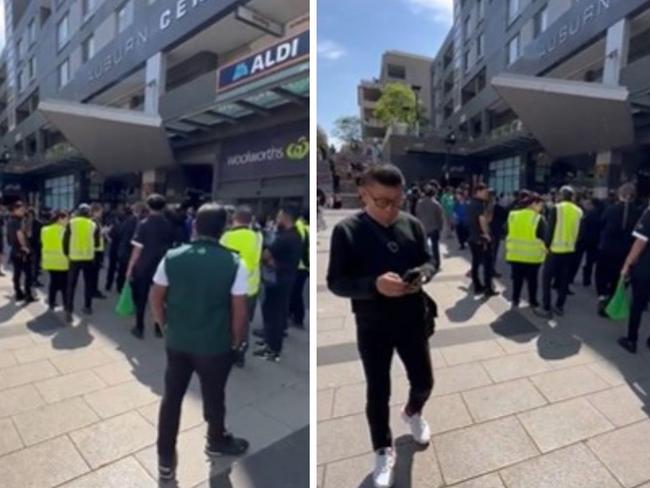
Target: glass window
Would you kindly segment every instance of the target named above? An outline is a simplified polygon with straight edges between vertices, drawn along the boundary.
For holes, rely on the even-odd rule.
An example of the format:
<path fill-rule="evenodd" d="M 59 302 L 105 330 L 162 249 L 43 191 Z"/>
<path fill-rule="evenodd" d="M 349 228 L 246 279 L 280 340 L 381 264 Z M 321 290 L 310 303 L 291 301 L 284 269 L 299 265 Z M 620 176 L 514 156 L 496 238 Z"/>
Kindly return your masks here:
<path fill-rule="evenodd" d="M 512 22 L 513 21 L 518 17 L 520 9 L 520 0 L 508 0 L 508 22 Z"/>
<path fill-rule="evenodd" d="M 59 80 L 59 88 L 63 88 L 69 83 L 70 79 L 70 69 L 69 60 L 67 59 L 59 66 L 58 70 Z"/>
<path fill-rule="evenodd" d="M 123 4 L 118 9 L 116 13 L 117 17 L 117 27 L 118 33 L 123 32 L 126 28 L 130 26 L 133 21 L 133 0 L 129 0 Z"/>
<path fill-rule="evenodd" d="M 470 51 L 468 50 L 466 50 L 464 54 L 464 61 L 465 71 L 469 71 L 471 67 L 470 64 Z"/>
<path fill-rule="evenodd" d="M 58 50 L 65 46 L 69 39 L 69 17 L 67 13 L 60 21 L 57 26 L 57 44 Z"/>
<path fill-rule="evenodd" d="M 35 19 L 33 19 L 29 22 L 28 27 L 28 37 L 29 43 L 30 45 L 36 42 L 36 26 Z"/>
<path fill-rule="evenodd" d="M 483 0 L 477 0 L 476 5 L 477 17 L 480 21 L 484 16 L 484 9 L 485 1 Z"/>
<path fill-rule="evenodd" d="M 536 38 L 546 30 L 548 25 L 548 11 L 546 6 L 536 14 L 534 18 L 534 38 Z"/>
<path fill-rule="evenodd" d="M 16 48 L 17 58 L 19 61 L 22 57 L 23 45 L 22 39 L 18 39 L 16 42 Z"/>
<path fill-rule="evenodd" d="M 74 176 L 72 175 L 45 180 L 45 206 L 57 210 L 64 210 L 68 211 L 73 209 L 75 205 L 74 198 Z"/>
<path fill-rule="evenodd" d="M 471 34 L 470 30 L 471 26 L 471 17 L 469 16 L 466 17 L 464 24 L 464 31 L 465 39 L 467 39 L 469 38 Z"/>
<path fill-rule="evenodd" d="M 387 73 L 388 77 L 394 78 L 405 79 L 406 77 L 406 72 L 405 67 L 400 65 L 388 64 L 387 67 Z"/>
<path fill-rule="evenodd" d="M 94 35 L 92 34 L 84 40 L 82 44 L 82 62 L 84 63 L 91 59 L 94 55 L 94 51 L 95 47 L 94 44 Z"/>
<path fill-rule="evenodd" d="M 514 38 L 512 38 L 508 44 L 508 50 L 507 48 L 508 57 L 507 64 L 509 65 L 515 62 L 520 56 L 520 37 L 518 33 Z"/>
<path fill-rule="evenodd" d="M 35 57 L 31 57 L 29 61 L 28 67 L 29 73 L 29 79 L 31 80 L 35 78 L 36 76 L 36 61 Z"/>
<path fill-rule="evenodd" d="M 23 73 L 21 70 L 18 74 L 17 79 L 17 86 L 18 92 L 20 92 L 24 89 L 23 80 Z"/>
<path fill-rule="evenodd" d="M 476 46 L 477 58 L 479 58 L 483 57 L 484 53 L 485 43 L 485 39 L 484 34 L 480 34 L 477 39 L 476 42 Z"/>
<path fill-rule="evenodd" d="M 90 16 L 93 12 L 95 8 L 95 0 L 82 0 L 82 15 L 84 19 L 85 19 Z"/>

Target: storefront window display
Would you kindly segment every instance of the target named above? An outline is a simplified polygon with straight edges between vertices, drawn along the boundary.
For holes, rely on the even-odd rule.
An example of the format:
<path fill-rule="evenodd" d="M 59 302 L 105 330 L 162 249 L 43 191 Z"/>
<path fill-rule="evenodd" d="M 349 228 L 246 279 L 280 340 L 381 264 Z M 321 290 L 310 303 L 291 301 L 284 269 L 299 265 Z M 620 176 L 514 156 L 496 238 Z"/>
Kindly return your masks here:
<path fill-rule="evenodd" d="M 45 198 L 44 202 L 46 207 L 53 209 L 70 210 L 74 208 L 75 192 L 75 179 L 73 175 L 69 175 L 56 178 L 49 179 L 45 181 Z"/>
<path fill-rule="evenodd" d="M 520 189 L 520 184 L 522 168 L 521 157 L 517 156 L 490 162 L 490 168 L 489 183 L 490 187 L 494 189 L 497 194 L 505 193 L 510 194 Z"/>

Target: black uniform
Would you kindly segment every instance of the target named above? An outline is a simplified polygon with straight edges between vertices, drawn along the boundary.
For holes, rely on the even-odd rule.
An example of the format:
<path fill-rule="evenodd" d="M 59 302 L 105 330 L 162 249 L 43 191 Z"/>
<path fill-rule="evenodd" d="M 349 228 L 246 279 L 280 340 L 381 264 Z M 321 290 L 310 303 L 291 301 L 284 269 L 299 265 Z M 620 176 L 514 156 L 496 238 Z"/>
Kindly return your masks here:
<path fill-rule="evenodd" d="M 13 268 L 13 282 L 16 299 L 21 300 L 26 299 L 33 300 L 32 292 L 33 276 L 33 254 L 31 249 L 28 251 L 23 249 L 18 239 L 18 232 L 21 231 L 25 234 L 25 218 L 21 218 L 16 216 L 10 216 L 7 226 L 7 241 L 11 248 L 10 258 Z"/>
<path fill-rule="evenodd" d="M 635 343 L 638 339 L 638 332 L 641 324 L 641 320 L 643 312 L 646 308 L 650 299 L 650 245 L 648 242 L 650 239 L 650 207 L 645 212 L 635 228 L 633 235 L 634 238 L 643 240 L 647 243 L 643 252 L 631 272 L 632 300 L 629 320 L 628 325 L 628 338 Z"/>
<path fill-rule="evenodd" d="M 483 235 L 483 231 L 480 224 L 480 217 L 486 213 L 486 205 L 484 201 L 474 198 L 471 202 L 468 208 L 469 232 L 469 243 L 472 256 L 471 275 L 475 292 L 494 291 L 493 281 L 494 265 L 493 242 L 487 241 Z M 483 283 L 479 277 L 479 268 L 483 266 Z"/>
<path fill-rule="evenodd" d="M 586 213 L 581 223 L 579 237 L 576 246 L 576 250 L 575 254 L 569 282 L 573 283 L 580 268 L 584 256 L 585 258 L 585 263 L 583 267 L 582 280 L 582 284 L 587 287 L 591 285 L 595 265 L 597 260 L 600 238 L 600 234 L 602 230 L 602 208 L 596 207 Z"/>

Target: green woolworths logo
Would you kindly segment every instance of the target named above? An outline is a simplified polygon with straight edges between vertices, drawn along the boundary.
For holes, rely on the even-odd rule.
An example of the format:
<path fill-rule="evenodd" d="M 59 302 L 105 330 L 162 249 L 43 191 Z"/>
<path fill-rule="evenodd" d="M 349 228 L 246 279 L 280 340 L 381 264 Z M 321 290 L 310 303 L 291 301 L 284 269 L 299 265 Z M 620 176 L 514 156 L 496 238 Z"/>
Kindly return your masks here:
<path fill-rule="evenodd" d="M 288 159 L 295 160 L 300 160 L 304 158 L 308 155 L 309 151 L 309 142 L 306 137 L 301 137 L 298 141 L 294 143 L 290 143 L 286 148 L 286 155 Z"/>

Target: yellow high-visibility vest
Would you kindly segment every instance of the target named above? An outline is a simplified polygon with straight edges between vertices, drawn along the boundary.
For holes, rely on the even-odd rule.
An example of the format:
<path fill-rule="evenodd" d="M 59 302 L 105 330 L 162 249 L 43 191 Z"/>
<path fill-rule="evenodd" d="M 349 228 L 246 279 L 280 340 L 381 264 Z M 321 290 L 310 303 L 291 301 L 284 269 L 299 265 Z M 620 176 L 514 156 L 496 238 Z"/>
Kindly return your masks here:
<path fill-rule="evenodd" d="M 54 271 L 67 271 L 69 268 L 69 261 L 64 253 L 63 246 L 63 240 L 65 229 L 63 225 L 56 223 L 41 228 L 41 241 L 42 245 L 41 254 L 41 266 L 43 270 Z"/>
<path fill-rule="evenodd" d="M 300 218 L 296 221 L 295 226 L 297 231 L 300 236 L 304 246 L 309 236 L 309 227 L 303 218 Z M 299 264 L 299 269 L 306 270 L 310 269 L 308 263 L 305 263 L 302 257 Z"/>
<path fill-rule="evenodd" d="M 263 238 L 261 234 L 246 227 L 232 229 L 224 233 L 221 239 L 221 244 L 225 247 L 238 253 L 248 273 L 248 296 L 255 296 L 259 291 L 261 278 L 260 277 L 260 267 L 261 263 Z"/>
<path fill-rule="evenodd" d="M 577 206 L 570 202 L 562 202 L 556 205 L 556 223 L 551 246 L 551 252 L 558 254 L 565 254 L 575 252 L 576 244 L 579 235 L 580 223 L 584 212 Z"/>
<path fill-rule="evenodd" d="M 95 250 L 94 233 L 97 225 L 90 219 L 85 217 L 76 217 L 70 220 L 69 227 L 70 231 L 69 254 L 70 261 L 90 261 L 94 260 L 95 254 Z"/>
<path fill-rule="evenodd" d="M 546 254 L 544 242 L 537 237 L 537 228 L 541 219 L 540 215 L 530 209 L 523 209 L 516 211 L 512 211 L 509 216 L 508 221 L 508 232 L 506 240 L 506 261 L 517 263 L 540 264 L 544 262 Z"/>

